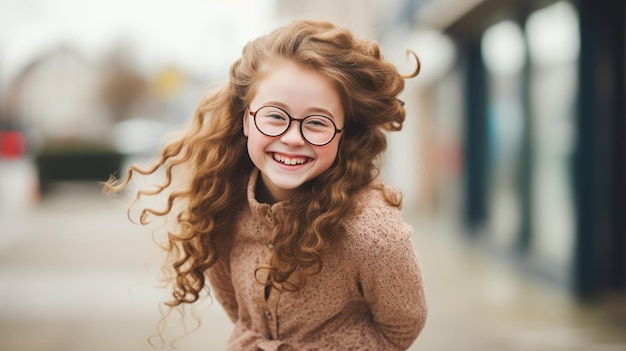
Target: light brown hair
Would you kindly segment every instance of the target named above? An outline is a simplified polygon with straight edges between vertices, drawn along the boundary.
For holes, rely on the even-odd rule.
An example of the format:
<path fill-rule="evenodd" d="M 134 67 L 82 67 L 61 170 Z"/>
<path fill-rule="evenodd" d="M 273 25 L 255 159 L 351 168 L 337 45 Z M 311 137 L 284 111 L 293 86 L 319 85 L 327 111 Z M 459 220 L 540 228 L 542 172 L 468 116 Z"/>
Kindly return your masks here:
<path fill-rule="evenodd" d="M 262 283 L 275 285 L 287 290 L 296 290 L 304 287 L 307 275 L 318 273 L 322 266 L 321 255 L 331 242 L 342 234 L 342 221 L 351 211 L 355 194 L 360 190 L 373 184 L 381 166 L 381 156 L 386 147 L 385 130 L 400 130 L 405 117 L 404 105 L 397 97 L 404 87 L 404 79 L 417 76 L 420 68 L 417 56 L 409 51 L 417 61 L 417 69 L 405 77 L 390 63 L 384 60 L 375 41 L 357 39 L 348 31 L 326 22 L 297 20 L 249 43 L 243 49 L 242 57 L 232 64 L 228 83 L 202 100 L 196 110 L 191 124 L 179 139 L 168 144 L 152 167 L 146 170 L 133 165 L 122 183 L 113 178 L 104 185 L 107 191 L 118 191 L 126 187 L 134 174 L 149 175 L 160 169 L 165 170 L 165 181 L 155 190 L 139 190 L 137 197 L 161 194 L 172 185 L 174 167 L 183 167 L 190 176 L 189 184 L 168 194 L 167 206 L 163 209 L 143 208 L 139 222 L 146 224 L 149 216 L 165 216 L 174 211 L 179 229 L 169 233 L 166 247 L 170 260 L 169 267 L 173 270 L 172 299 L 168 304 L 174 306 L 197 301 L 202 290 L 206 288 L 206 273 L 219 258 L 219 241 L 231 236 L 238 212 L 247 205 L 246 190 L 248 179 L 254 167 L 247 153 L 246 139 L 243 134 L 242 117 L 255 93 L 254 88 L 263 64 L 274 58 L 286 59 L 323 74 L 335 84 L 342 100 L 346 122 L 335 163 L 326 171 L 301 187 L 301 191 L 285 205 L 273 233 L 275 247 L 268 266 L 259 268 L 267 271 L 269 278 Z M 387 197 L 390 203 L 400 207 L 400 197 Z M 179 210 L 173 205 L 180 201 L 185 205 Z"/>

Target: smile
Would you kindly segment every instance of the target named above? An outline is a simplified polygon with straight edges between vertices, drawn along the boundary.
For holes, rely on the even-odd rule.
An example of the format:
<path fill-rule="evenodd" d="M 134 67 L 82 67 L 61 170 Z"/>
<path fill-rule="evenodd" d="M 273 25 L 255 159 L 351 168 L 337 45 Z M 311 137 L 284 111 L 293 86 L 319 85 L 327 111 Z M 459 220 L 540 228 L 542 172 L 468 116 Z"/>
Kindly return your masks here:
<path fill-rule="evenodd" d="M 310 159 L 307 157 L 302 157 L 304 156 L 296 157 L 292 157 L 281 154 L 276 153 L 272 153 L 272 157 L 274 160 L 283 164 L 292 166 L 301 165 L 307 162 Z"/>

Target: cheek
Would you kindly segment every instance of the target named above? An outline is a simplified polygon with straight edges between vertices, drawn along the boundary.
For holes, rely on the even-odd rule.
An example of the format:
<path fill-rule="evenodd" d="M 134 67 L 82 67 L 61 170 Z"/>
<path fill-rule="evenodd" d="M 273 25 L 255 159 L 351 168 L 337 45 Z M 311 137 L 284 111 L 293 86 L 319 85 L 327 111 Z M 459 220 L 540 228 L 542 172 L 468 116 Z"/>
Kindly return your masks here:
<path fill-rule="evenodd" d="M 262 160 L 265 154 L 265 150 L 269 144 L 273 141 L 272 138 L 261 134 L 253 128 L 249 128 L 249 132 L 247 136 L 247 147 L 249 155 L 253 158 L 254 161 L 258 161 Z"/>
<path fill-rule="evenodd" d="M 253 134 L 247 134 L 247 145 L 249 152 L 250 153 L 254 153 L 259 150 L 262 146 L 260 141 L 259 141 L 257 136 Z"/>
<path fill-rule="evenodd" d="M 331 167 L 335 161 L 337 157 L 338 149 L 338 145 L 336 144 L 331 145 L 327 145 L 330 147 L 324 147 L 315 151 L 317 154 L 319 162 L 320 160 L 326 170 Z"/>

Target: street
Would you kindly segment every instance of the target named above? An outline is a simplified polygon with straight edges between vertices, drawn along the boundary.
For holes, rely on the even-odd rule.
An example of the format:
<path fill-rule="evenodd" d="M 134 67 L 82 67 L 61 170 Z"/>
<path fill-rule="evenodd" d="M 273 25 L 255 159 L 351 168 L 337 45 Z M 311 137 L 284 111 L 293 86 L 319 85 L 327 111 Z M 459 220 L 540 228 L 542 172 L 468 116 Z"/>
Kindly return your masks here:
<path fill-rule="evenodd" d="M 124 201 L 104 196 L 96 183 L 69 183 L 56 185 L 38 204 L 22 208 L 3 207 L 0 216 L 0 351 L 58 351 L 151 350 L 148 339 L 156 333 L 159 320 L 159 303 L 168 296 L 157 286 L 159 254 L 148 230 L 127 221 Z M 441 225 L 423 223 L 412 217 L 415 228 L 415 240 L 425 279 L 430 312 L 425 329 L 410 350 L 496 350 L 523 350 L 614 351 L 626 349 L 626 333 L 610 320 L 611 316 L 596 308 L 579 306 L 558 286 L 551 286 L 521 272 L 510 264 L 485 257 L 480 251 L 458 241 L 457 236 Z M 224 350 L 232 325 L 219 305 L 205 302 L 194 311 L 203 321 L 197 329 L 175 343 L 179 350 Z M 186 320 L 191 330 L 198 324 L 190 311 Z M 172 316 L 168 325 L 179 325 L 177 316 Z M 154 345 L 159 346 L 160 340 L 152 338 Z M 184 332 L 172 331 L 173 337 Z M 164 349 L 172 349 L 167 341 Z"/>

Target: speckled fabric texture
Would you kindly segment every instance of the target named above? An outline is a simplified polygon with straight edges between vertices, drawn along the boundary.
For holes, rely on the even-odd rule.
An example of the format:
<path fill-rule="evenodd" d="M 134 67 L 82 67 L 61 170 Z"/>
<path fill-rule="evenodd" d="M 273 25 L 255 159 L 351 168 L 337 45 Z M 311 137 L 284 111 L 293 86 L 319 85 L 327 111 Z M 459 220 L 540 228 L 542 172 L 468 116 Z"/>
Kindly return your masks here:
<path fill-rule="evenodd" d="M 372 188 L 363 191 L 358 195 L 353 214 L 345 221 L 345 235 L 322 256 L 323 267 L 320 273 L 308 278 L 306 286 L 300 292 L 289 292 L 272 289 L 266 294 L 264 285 L 255 280 L 254 273 L 257 267 L 268 262 L 273 247 L 266 229 L 278 220 L 282 202 L 273 205 L 257 203 L 254 192 L 258 172 L 254 172 L 250 178 L 248 189 L 249 206 L 244 209 L 239 216 L 232 242 L 224 247 L 220 260 L 208 273 L 213 293 L 235 324 L 233 332 L 228 343 L 228 350 L 239 351 L 275 350 L 280 351 L 307 350 L 405 350 L 411 345 L 424 326 L 427 311 L 420 269 L 411 238 L 412 228 L 403 222 L 400 210 L 386 203 L 380 190 Z"/>

